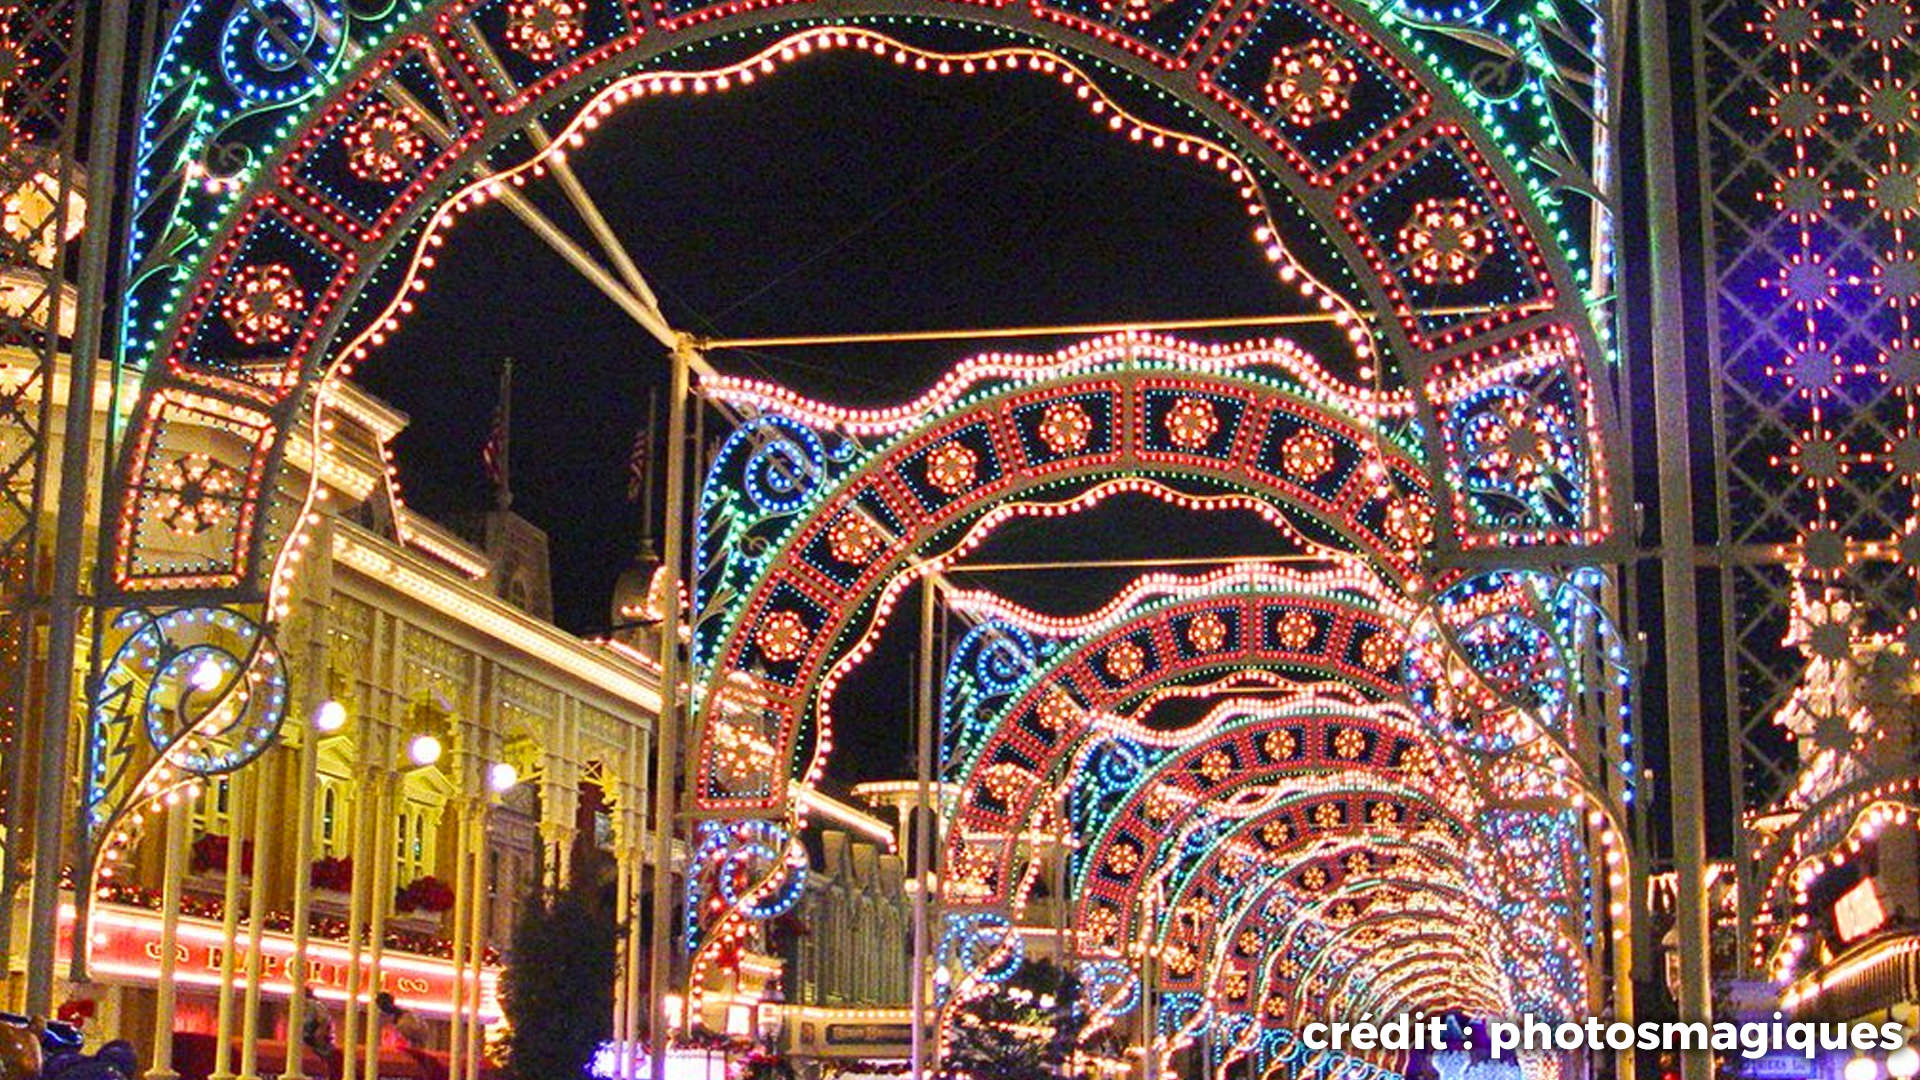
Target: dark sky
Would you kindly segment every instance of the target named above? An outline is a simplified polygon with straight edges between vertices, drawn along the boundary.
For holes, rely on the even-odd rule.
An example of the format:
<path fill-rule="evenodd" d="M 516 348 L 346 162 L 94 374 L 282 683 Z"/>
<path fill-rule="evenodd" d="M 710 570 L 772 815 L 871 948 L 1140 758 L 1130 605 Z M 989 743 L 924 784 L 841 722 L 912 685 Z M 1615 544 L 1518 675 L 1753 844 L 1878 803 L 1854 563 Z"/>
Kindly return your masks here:
<path fill-rule="evenodd" d="M 949 79 L 911 73 L 865 55 L 831 53 L 725 95 L 635 103 L 569 159 L 680 327 L 715 337 L 1257 315 L 1291 306 L 1254 244 L 1238 194 L 1216 171 L 1115 137 L 1058 83 L 1022 72 Z M 412 415 L 396 454 L 408 501 L 432 516 L 482 508 L 488 501 L 478 457 L 493 407 L 498 358 L 516 359 L 512 438 L 514 508 L 551 532 L 558 622 L 577 633 L 605 628 L 611 585 L 634 551 L 640 514 L 625 498 L 625 455 L 665 369 L 660 347 L 502 208 L 468 215 L 448 241 L 419 311 L 361 376 L 366 386 Z M 830 401 L 887 405 L 916 395 L 954 363 L 986 347 L 1048 349 L 1063 340 L 714 353 L 720 370 L 773 378 Z M 1077 519 L 1066 543 L 1057 522 L 1012 525 L 980 552 L 985 559 L 1056 554 L 1114 557 L 1249 552 L 1277 542 L 1270 531 L 1245 521 L 1186 519 L 1155 506 L 1118 503 Z M 841 760 L 850 779 L 897 774 L 906 768 L 904 733 L 910 627 L 895 627 L 884 646 L 839 693 Z M 1030 604 L 1069 613 L 1097 606 L 1140 570 L 1017 575 L 992 584 Z M 568 217 L 564 200 L 550 184 L 534 197 L 557 218 Z"/>

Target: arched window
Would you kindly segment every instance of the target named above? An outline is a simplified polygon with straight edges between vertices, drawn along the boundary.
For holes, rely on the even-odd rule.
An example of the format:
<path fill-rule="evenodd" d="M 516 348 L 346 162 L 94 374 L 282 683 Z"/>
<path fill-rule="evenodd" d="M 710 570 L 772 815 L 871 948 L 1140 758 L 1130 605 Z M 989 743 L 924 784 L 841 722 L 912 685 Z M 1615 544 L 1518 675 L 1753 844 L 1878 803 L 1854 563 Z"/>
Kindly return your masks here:
<path fill-rule="evenodd" d="M 319 848 L 324 855 L 335 856 L 339 832 L 339 792 L 332 782 L 323 782 L 320 801 L 319 836 Z"/>

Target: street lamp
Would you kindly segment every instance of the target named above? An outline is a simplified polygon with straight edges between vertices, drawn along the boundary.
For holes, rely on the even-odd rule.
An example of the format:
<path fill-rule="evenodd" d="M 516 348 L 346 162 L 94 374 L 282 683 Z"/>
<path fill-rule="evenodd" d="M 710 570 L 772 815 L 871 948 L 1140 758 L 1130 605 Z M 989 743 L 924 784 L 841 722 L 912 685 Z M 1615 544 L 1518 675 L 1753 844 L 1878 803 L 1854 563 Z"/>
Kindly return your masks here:
<path fill-rule="evenodd" d="M 1843 1070 L 1844 1080 L 1877 1080 L 1879 1072 L 1879 1065 L 1870 1057 L 1863 1055 L 1855 1057 L 1848 1061 Z"/>
<path fill-rule="evenodd" d="M 345 706 L 337 700 L 329 699 L 320 704 L 316 709 L 312 721 L 315 730 L 324 735 L 335 734 L 344 728 L 348 720 L 348 715 Z"/>
<path fill-rule="evenodd" d="M 515 787 L 519 780 L 518 772 L 515 766 L 508 762 L 496 762 L 489 766 L 487 772 L 487 782 L 490 789 L 497 793 L 504 793 Z"/>
<path fill-rule="evenodd" d="M 1909 1044 L 1902 1046 L 1891 1053 L 1886 1060 L 1886 1068 L 1889 1075 L 1894 1080 L 1911 1080 L 1916 1074 L 1920 1074 L 1920 1052 Z"/>
<path fill-rule="evenodd" d="M 426 767 L 437 763 L 443 752 L 443 745 L 437 737 L 429 733 L 421 733 L 414 736 L 407 745 L 407 757 L 416 767 Z"/>

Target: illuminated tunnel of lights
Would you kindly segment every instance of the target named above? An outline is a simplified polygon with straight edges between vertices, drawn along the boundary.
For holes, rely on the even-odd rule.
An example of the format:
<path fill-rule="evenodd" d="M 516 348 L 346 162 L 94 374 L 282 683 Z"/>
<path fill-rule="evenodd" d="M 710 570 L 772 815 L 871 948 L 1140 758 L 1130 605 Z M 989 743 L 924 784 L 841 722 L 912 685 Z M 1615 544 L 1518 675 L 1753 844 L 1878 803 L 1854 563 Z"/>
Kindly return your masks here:
<path fill-rule="evenodd" d="M 287 707 L 272 629 L 286 615 L 315 495 L 287 492 L 287 467 L 326 435 L 329 387 L 377 354 L 428 282 L 440 244 L 462 215 L 550 174 L 613 110 L 742 86 L 834 50 L 940 77 L 1035 77 L 1057 82 L 1115 136 L 1230 179 L 1275 275 L 1277 308 L 1331 332 L 1218 344 L 1127 331 L 1042 352 L 967 357 L 919 399 L 886 409 L 845 409 L 766 384 L 708 372 L 696 392 L 741 419 L 707 467 L 692 535 L 690 803 L 697 825 L 686 938 L 696 998 L 721 952 L 794 901 L 803 871 L 793 787 L 831 762 L 833 697 L 909 587 L 955 566 L 1006 521 L 1043 518 L 1070 536 L 1073 515 L 1119 497 L 1260 515 L 1287 561 L 1193 576 L 1148 576 L 1083 618 L 1044 618 L 983 593 L 952 597 L 971 628 L 953 650 L 941 697 L 945 1008 L 1006 973 L 1035 874 L 1029 836 L 1069 840 L 1076 967 L 1109 1015 L 1155 1001 L 1143 1024 L 1170 1050 L 1213 1023 L 1216 1064 L 1315 1071 L 1399 1068 L 1304 1051 L 1292 1034 L 1305 1017 L 1405 1008 L 1572 1013 L 1605 1007 L 1617 988 L 1628 681 L 1595 556 L 1621 537 L 1616 415 L 1591 373 L 1612 357 L 1586 301 L 1611 270 L 1605 215 L 1552 177 L 1582 153 L 1600 79 L 1542 59 L 1542 34 L 1602 35 L 1604 21 L 1572 0 L 1427 13 L 1405 0 L 1068 0 L 967 4 L 856 0 L 827 15 L 781 0 L 445 0 L 365 6 L 317 0 L 280 6 L 198 5 L 184 12 L 159 60 L 134 161 L 123 358 L 143 384 L 129 405 L 108 554 L 114 586 L 171 612 L 152 618 L 131 604 L 114 633 L 220 659 L 222 711 L 180 731 L 145 728 L 129 702 L 173 700 L 185 671 L 114 667 L 94 704 L 87 875 L 120 860 L 173 786 L 242 766 L 270 742 Z M 1475 88 L 1476 42 L 1502 41 L 1513 86 Z M 1208 706 L 1199 722 L 1168 728 L 1153 716 L 1176 698 Z"/>

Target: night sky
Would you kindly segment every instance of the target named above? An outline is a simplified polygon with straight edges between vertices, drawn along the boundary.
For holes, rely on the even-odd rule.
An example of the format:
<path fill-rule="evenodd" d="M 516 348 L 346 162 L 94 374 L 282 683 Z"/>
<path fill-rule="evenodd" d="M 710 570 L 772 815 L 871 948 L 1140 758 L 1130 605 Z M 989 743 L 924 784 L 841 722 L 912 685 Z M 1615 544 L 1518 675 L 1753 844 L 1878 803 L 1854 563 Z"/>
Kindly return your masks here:
<path fill-rule="evenodd" d="M 676 326 L 715 337 L 1245 316 L 1293 309 L 1299 300 L 1273 280 L 1236 191 L 1216 170 L 1115 137 L 1058 83 L 1026 72 L 946 78 L 911 73 L 872 56 L 840 53 L 816 56 L 726 95 L 639 102 L 618 115 L 569 160 L 635 258 Z M 363 383 L 413 417 L 395 452 L 408 502 L 435 517 L 483 508 L 489 501 L 478 457 L 493 412 L 498 359 L 515 358 L 512 437 L 513 508 L 551 532 L 557 622 L 580 634 L 606 628 L 611 587 L 637 547 L 640 511 L 625 499 L 627 451 L 667 366 L 658 345 L 500 206 L 468 216 L 447 242 L 418 313 L 360 375 Z M 1281 540 L 1257 521 L 1178 514 L 1140 497 L 1061 522 L 1015 522 L 996 535 L 975 559 L 1276 553 Z M 721 371 L 773 378 L 825 400 L 877 406 L 914 397 L 957 361 L 986 348 L 1049 350 L 1067 339 L 714 353 Z M 837 697 L 837 774 L 849 780 L 908 774 L 909 626 L 898 624 Z M 991 586 L 1033 606 L 1067 615 L 1097 607 L 1143 569 L 1032 573 L 995 577 Z M 534 197 L 558 221 L 572 216 L 550 181 Z"/>

